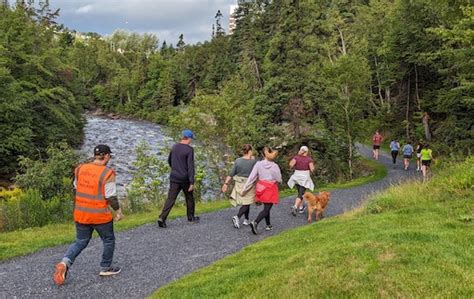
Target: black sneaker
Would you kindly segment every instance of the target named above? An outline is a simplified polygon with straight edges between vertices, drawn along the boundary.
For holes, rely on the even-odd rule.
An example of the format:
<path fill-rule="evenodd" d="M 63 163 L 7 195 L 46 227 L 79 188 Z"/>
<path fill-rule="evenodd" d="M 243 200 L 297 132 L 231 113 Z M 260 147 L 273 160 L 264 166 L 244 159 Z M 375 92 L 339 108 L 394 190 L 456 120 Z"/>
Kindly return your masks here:
<path fill-rule="evenodd" d="M 110 267 L 106 269 L 102 269 L 99 274 L 101 276 L 110 276 L 115 275 L 121 272 L 121 268 L 117 267 Z"/>
<path fill-rule="evenodd" d="M 257 227 L 258 224 L 254 221 L 251 221 L 250 224 L 251 230 L 254 235 L 257 235 L 258 234 Z"/>
<path fill-rule="evenodd" d="M 200 221 L 200 217 L 196 216 L 195 216 L 191 218 L 188 218 L 188 221 L 194 223 L 198 223 Z"/>
<path fill-rule="evenodd" d="M 294 216 L 298 215 L 297 214 L 297 210 L 296 206 L 292 206 L 291 209 L 291 214 Z"/>
<path fill-rule="evenodd" d="M 272 231 L 273 228 L 272 225 L 267 225 L 265 228 L 266 231 Z"/>
<path fill-rule="evenodd" d="M 304 205 L 300 208 L 299 208 L 298 212 L 299 214 L 303 214 L 305 212 L 306 208 L 306 206 Z"/>
<path fill-rule="evenodd" d="M 158 219 L 157 224 L 158 222 L 158 226 L 162 228 L 166 228 L 167 226 L 165 220 Z"/>

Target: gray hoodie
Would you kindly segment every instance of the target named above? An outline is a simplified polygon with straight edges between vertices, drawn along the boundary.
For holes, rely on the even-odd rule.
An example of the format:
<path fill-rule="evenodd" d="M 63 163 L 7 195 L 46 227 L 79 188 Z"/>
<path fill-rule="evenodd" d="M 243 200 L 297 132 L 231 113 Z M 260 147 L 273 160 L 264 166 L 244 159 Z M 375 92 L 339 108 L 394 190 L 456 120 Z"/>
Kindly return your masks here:
<path fill-rule="evenodd" d="M 282 179 L 281 172 L 279 167 L 274 161 L 263 160 L 256 163 L 251 172 L 243 188 L 242 192 L 246 192 L 251 189 L 251 188 L 257 180 L 261 180 L 277 182 L 281 183 Z"/>

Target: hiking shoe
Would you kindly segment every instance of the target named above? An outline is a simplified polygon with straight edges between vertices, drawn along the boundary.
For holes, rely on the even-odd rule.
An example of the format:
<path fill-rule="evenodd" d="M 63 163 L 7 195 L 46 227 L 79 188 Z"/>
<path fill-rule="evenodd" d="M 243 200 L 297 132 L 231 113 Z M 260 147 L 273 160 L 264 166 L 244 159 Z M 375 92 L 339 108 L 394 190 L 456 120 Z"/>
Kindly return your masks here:
<path fill-rule="evenodd" d="M 233 216 L 232 219 L 233 224 L 235 228 L 239 229 L 240 227 L 239 219 L 238 216 Z"/>
<path fill-rule="evenodd" d="M 270 231 L 274 229 L 273 228 L 272 225 L 267 225 L 265 228 L 266 231 Z"/>
<path fill-rule="evenodd" d="M 243 223 L 242 224 L 246 226 L 250 225 L 249 224 L 249 220 L 248 219 L 244 219 Z"/>
<path fill-rule="evenodd" d="M 165 220 L 158 219 L 158 220 L 157 222 L 159 227 L 162 228 L 166 228 L 167 226 Z"/>
<path fill-rule="evenodd" d="M 191 218 L 188 218 L 188 221 L 194 223 L 198 223 L 200 221 L 200 217 L 196 216 L 195 216 Z"/>
<path fill-rule="evenodd" d="M 117 267 L 110 267 L 106 269 L 102 269 L 99 274 L 101 276 L 110 276 L 115 275 L 121 272 L 121 268 Z"/>
<path fill-rule="evenodd" d="M 53 276 L 53 280 L 55 284 L 59 286 L 64 284 L 67 275 L 68 269 L 67 264 L 63 262 L 59 262 L 55 267 L 55 271 Z"/>
<path fill-rule="evenodd" d="M 290 210 L 291 208 L 291 214 L 294 216 L 296 216 L 296 207 L 295 206 L 291 206 Z"/>
<path fill-rule="evenodd" d="M 303 205 L 300 209 L 299 207 L 298 213 L 300 214 L 303 214 L 305 212 L 306 208 L 307 207 Z"/>
<path fill-rule="evenodd" d="M 258 234 L 257 229 L 257 223 L 255 221 L 251 221 L 250 224 L 251 230 L 254 235 L 257 235 Z"/>

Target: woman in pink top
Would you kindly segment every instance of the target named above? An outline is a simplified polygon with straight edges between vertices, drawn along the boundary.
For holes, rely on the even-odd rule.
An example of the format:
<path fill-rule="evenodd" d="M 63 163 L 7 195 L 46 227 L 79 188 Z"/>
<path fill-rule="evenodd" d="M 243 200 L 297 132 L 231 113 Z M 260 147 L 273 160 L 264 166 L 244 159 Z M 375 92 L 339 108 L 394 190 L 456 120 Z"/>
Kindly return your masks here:
<path fill-rule="evenodd" d="M 278 151 L 272 149 L 266 146 L 263 150 L 265 159 L 256 163 L 251 172 L 241 192 L 241 196 L 245 196 L 245 193 L 249 191 L 256 181 L 255 192 L 255 198 L 256 202 L 264 203 L 264 210 L 260 212 L 256 219 L 250 223 L 250 226 L 253 234 L 257 234 L 257 227 L 260 221 L 265 218 L 266 222 L 266 226 L 265 230 L 272 230 L 272 226 L 270 222 L 270 211 L 274 203 L 278 205 L 279 199 L 278 183 L 282 182 L 281 172 L 279 167 L 273 160 L 278 156 Z"/>
<path fill-rule="evenodd" d="M 312 159 L 309 155 L 309 150 L 307 146 L 302 146 L 299 151 L 297 156 L 292 159 L 289 164 L 290 168 L 294 168 L 295 170 L 294 174 L 290 178 L 287 185 L 291 188 L 296 187 L 298 191 L 298 195 L 292 208 L 292 215 L 296 216 L 298 209 L 300 213 L 304 212 L 303 200 L 303 196 L 306 190 L 307 189 L 314 190 L 314 184 L 311 178 L 311 173 L 313 173 L 315 169 L 314 163 Z"/>
<path fill-rule="evenodd" d="M 373 140 L 373 156 L 375 160 L 378 160 L 379 156 L 379 152 L 381 144 L 383 140 L 383 136 L 380 134 L 378 130 L 377 130 L 373 137 L 372 142 Z"/>

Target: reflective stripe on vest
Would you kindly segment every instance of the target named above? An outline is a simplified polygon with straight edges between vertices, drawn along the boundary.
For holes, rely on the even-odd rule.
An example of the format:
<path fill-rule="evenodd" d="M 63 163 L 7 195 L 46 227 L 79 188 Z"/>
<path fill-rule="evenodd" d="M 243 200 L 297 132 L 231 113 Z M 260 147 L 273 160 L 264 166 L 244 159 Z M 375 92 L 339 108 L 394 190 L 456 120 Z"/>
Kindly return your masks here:
<path fill-rule="evenodd" d="M 87 208 L 78 206 L 74 208 L 76 209 L 76 210 L 88 213 L 98 214 L 103 213 L 109 212 L 110 210 L 108 208 L 98 209 Z"/>
<path fill-rule="evenodd" d="M 74 215 L 74 221 L 84 224 L 102 224 L 112 221 L 112 214 L 108 207 L 108 201 L 106 200 L 104 192 L 106 180 L 114 173 L 114 171 L 104 166 L 96 165 L 91 163 L 89 164 L 83 164 L 76 168 L 76 189 Z"/>

